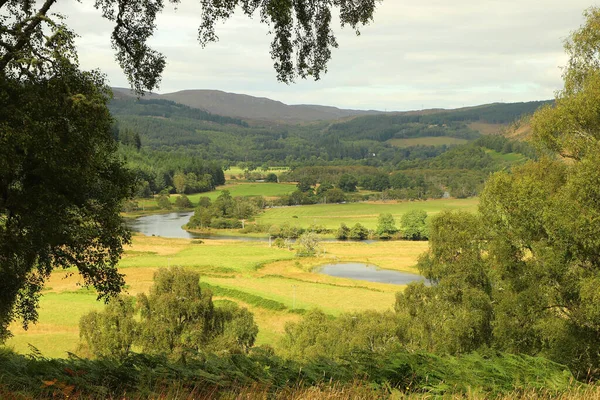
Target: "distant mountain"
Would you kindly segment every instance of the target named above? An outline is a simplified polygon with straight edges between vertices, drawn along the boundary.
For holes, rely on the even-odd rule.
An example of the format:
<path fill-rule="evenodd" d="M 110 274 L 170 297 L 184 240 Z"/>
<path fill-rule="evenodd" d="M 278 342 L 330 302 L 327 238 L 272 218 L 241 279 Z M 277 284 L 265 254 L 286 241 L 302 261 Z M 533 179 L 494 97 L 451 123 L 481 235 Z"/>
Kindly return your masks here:
<path fill-rule="evenodd" d="M 286 123 L 297 123 L 321 121 L 332 121 L 350 117 L 379 114 L 383 112 L 372 110 L 368 111 L 360 110 L 341 109 L 329 106 L 313 105 L 288 105 L 281 102 L 261 97 L 255 97 L 247 95 L 230 93 L 216 90 L 186 90 L 177 92 L 164 94 L 151 93 L 145 96 L 146 99 L 163 99 L 172 101 L 219 115 L 252 120 L 281 122 Z M 136 97 L 129 89 L 119 88 L 112 88 L 116 98 L 131 97 Z"/>

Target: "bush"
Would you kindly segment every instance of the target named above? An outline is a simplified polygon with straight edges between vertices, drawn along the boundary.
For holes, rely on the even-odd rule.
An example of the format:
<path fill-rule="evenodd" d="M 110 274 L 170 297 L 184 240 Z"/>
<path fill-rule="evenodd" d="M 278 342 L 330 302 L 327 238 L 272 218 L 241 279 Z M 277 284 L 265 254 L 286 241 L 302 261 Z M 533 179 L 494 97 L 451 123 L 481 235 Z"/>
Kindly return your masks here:
<path fill-rule="evenodd" d="M 190 208 L 194 207 L 192 203 L 186 195 L 182 194 L 176 198 L 174 203 L 175 207 L 182 209 Z"/>
<path fill-rule="evenodd" d="M 312 232 L 306 232 L 299 237 L 297 243 L 297 248 L 296 252 L 297 256 L 304 257 L 308 257 L 317 255 L 321 250 L 320 245 L 320 241 L 316 233 Z"/>
<path fill-rule="evenodd" d="M 403 215 L 401 219 L 402 233 L 405 239 L 410 240 L 428 240 L 428 231 L 426 222 L 427 216 L 426 211 L 422 210 L 411 210 Z"/>
<path fill-rule="evenodd" d="M 339 240 L 346 240 L 349 238 L 350 232 L 350 230 L 343 222 L 338 229 L 336 234 L 336 238 Z"/>
<path fill-rule="evenodd" d="M 265 182 L 278 183 L 278 178 L 276 174 L 274 173 L 268 173 L 265 178 Z"/>
<path fill-rule="evenodd" d="M 130 353 L 132 345 L 137 338 L 139 327 L 134 318 L 135 311 L 134 304 L 135 299 L 131 296 L 120 296 L 111 300 L 102 312 L 93 311 L 83 316 L 79 321 L 80 339 L 85 342 L 89 351 L 97 357 L 121 359 L 125 357 Z"/>
<path fill-rule="evenodd" d="M 172 205 L 169 199 L 169 196 L 165 194 L 160 194 L 157 198 L 157 204 L 160 209 L 164 209 L 168 210 L 172 209 Z"/>
<path fill-rule="evenodd" d="M 354 240 L 365 240 L 369 237 L 369 232 L 366 227 L 365 227 L 359 223 L 356 223 L 350 230 L 348 237 L 349 239 Z"/>
<path fill-rule="evenodd" d="M 237 229 L 242 228 L 242 222 L 236 219 L 222 218 L 215 218 L 211 220 L 210 224 L 211 228 L 220 229 Z"/>

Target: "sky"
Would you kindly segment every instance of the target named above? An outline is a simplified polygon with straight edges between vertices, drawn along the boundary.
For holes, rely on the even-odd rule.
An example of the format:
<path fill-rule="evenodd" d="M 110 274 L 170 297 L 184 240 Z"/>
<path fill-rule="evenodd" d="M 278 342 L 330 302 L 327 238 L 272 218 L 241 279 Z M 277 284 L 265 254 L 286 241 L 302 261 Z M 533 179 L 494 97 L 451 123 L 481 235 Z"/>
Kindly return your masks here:
<path fill-rule="evenodd" d="M 278 82 L 269 53 L 271 39 L 267 26 L 260 24 L 258 16 L 251 20 L 240 12 L 223 24 L 216 26 L 220 41 L 203 48 L 196 42 L 201 9 L 196 3 L 183 0 L 176 9 L 168 3 L 157 21 L 157 31 L 150 44 L 168 58 L 158 93 L 166 93 L 189 89 L 213 89 L 274 99 L 289 104 L 319 104 L 345 108 L 396 111 L 432 108 L 454 108 L 496 102 L 514 102 L 551 99 L 562 86 L 561 68 L 568 61 L 563 49 L 563 43 L 570 33 L 584 23 L 583 11 L 594 4 L 581 0 L 384 0 L 379 4 L 371 24 L 362 28 L 358 37 L 350 27 L 333 26 L 340 47 L 334 50 L 326 72 L 319 81 L 301 80 L 289 85 Z M 63 0 L 56 10 L 67 16 L 67 22 L 79 36 L 77 43 L 81 67 L 85 69 L 99 68 L 105 73 L 111 86 L 128 87 L 128 82 L 115 61 L 110 44 L 111 23 L 101 18 L 100 13 L 87 2 Z"/>

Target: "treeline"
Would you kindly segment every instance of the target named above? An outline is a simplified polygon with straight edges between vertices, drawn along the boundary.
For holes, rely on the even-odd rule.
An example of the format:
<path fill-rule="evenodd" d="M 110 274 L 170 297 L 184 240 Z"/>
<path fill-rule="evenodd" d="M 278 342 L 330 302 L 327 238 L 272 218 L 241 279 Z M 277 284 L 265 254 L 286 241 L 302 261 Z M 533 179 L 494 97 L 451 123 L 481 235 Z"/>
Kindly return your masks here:
<path fill-rule="evenodd" d="M 211 191 L 217 186 L 225 184 L 225 176 L 222 168 L 218 162 L 207 162 L 192 155 L 176 151 L 157 151 L 145 148 L 139 150 L 131 146 L 120 146 L 119 153 L 137 178 L 136 197 L 150 197 L 154 194 L 162 192 L 171 193 L 193 193 Z"/>
<path fill-rule="evenodd" d="M 213 202 L 207 197 L 201 197 L 193 215 L 190 219 L 187 225 L 187 229 L 204 229 L 208 228 L 225 229 L 234 229 L 243 228 L 242 220 L 251 219 L 266 207 L 267 203 L 263 196 L 247 197 L 231 197 L 229 190 L 224 190 Z"/>

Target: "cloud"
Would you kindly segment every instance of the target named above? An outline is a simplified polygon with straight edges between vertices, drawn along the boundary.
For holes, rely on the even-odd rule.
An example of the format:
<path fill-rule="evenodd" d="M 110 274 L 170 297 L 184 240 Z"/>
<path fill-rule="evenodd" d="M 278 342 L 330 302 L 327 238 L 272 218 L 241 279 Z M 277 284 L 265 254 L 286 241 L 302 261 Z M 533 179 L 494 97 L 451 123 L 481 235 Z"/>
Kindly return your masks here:
<path fill-rule="evenodd" d="M 268 97 L 291 104 L 307 103 L 332 105 L 350 108 L 399 110 L 438 107 L 456 107 L 500 101 L 525 101 L 551 98 L 562 85 L 560 66 L 567 62 L 561 44 L 567 36 L 584 22 L 582 12 L 590 4 L 581 0 L 546 0 L 542 3 L 531 0 L 454 0 L 384 0 L 378 8 L 373 23 L 361 29 L 361 35 L 357 37 L 351 29 L 335 29 L 340 47 L 334 50 L 327 74 L 318 82 L 301 81 L 291 86 L 277 82 L 269 54 L 270 42 L 268 27 L 261 25 L 257 18 L 251 19 L 239 14 L 218 27 L 219 42 L 210 44 L 203 50 L 196 41 L 201 9 L 194 3 L 182 2 L 175 11 L 169 4 L 159 18 L 157 32 L 151 43 L 167 56 L 168 62 L 163 78 L 160 93 L 186 89 L 215 89 Z M 77 42 L 82 66 L 89 69 L 98 67 L 106 73 L 114 86 L 127 86 L 126 80 L 116 64 L 110 45 L 111 24 L 100 17 L 99 12 L 87 4 L 70 1 L 63 3 L 61 11 L 69 17 L 68 22 L 81 37 Z"/>

